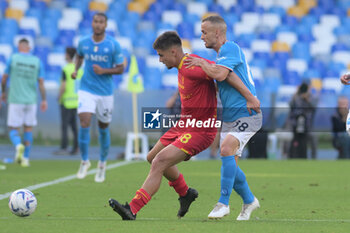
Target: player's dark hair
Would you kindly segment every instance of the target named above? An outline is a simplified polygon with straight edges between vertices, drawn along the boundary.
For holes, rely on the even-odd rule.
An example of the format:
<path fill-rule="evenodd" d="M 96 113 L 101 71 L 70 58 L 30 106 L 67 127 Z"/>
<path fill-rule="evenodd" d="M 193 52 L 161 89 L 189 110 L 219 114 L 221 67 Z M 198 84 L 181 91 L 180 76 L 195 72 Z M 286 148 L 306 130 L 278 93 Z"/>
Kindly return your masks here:
<path fill-rule="evenodd" d="M 28 39 L 24 38 L 20 39 L 18 43 L 20 44 L 21 43 L 25 43 L 29 44 L 29 43 Z"/>
<path fill-rule="evenodd" d="M 101 16 L 104 17 L 106 22 L 108 21 L 108 18 L 106 14 L 102 12 L 97 12 L 96 15 L 95 13 L 93 17 L 97 16 Z"/>
<path fill-rule="evenodd" d="M 212 15 L 210 16 L 209 16 L 203 19 L 202 22 L 204 22 L 208 21 L 215 24 L 226 24 L 224 20 L 221 16 L 217 15 Z"/>
<path fill-rule="evenodd" d="M 76 49 L 72 47 L 67 47 L 65 51 L 67 55 L 71 58 L 69 59 L 73 59 L 76 53 Z"/>
<path fill-rule="evenodd" d="M 165 32 L 159 36 L 158 37 L 153 44 L 153 48 L 156 50 L 166 50 L 175 45 L 176 46 L 182 46 L 182 43 L 180 38 L 178 34 L 174 31 L 168 31 L 166 32 Z"/>

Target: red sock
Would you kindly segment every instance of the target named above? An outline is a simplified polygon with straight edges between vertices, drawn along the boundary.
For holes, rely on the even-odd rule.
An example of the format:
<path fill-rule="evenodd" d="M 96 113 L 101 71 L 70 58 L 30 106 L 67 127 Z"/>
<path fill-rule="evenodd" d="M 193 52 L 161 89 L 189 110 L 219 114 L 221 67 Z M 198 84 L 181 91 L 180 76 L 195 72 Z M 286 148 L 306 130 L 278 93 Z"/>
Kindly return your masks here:
<path fill-rule="evenodd" d="M 135 196 L 130 203 L 130 208 L 133 214 L 135 214 L 144 206 L 151 200 L 151 196 L 143 189 L 142 188 L 137 191 Z"/>
<path fill-rule="evenodd" d="M 179 177 L 174 181 L 169 181 L 169 186 L 172 186 L 175 190 L 180 196 L 185 196 L 187 193 L 188 187 L 186 183 L 182 174 L 180 173 Z"/>

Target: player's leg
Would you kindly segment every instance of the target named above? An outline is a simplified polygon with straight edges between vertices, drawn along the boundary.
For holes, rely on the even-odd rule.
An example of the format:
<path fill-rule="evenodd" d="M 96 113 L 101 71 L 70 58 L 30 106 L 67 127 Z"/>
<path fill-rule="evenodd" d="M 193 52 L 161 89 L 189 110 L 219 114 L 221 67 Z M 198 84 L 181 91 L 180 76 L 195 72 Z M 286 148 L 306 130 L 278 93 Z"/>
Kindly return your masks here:
<path fill-rule="evenodd" d="M 186 195 L 188 188 L 183 176 L 179 171 L 176 165 L 170 167 L 165 170 L 163 176 L 167 178 L 169 182 L 169 186 L 173 187 L 175 191 L 179 194 L 180 197 Z M 172 128 L 166 132 L 155 145 L 152 149 L 148 154 L 147 156 L 147 160 L 151 163 L 156 155 L 167 146 L 174 142 L 174 141 L 178 139 L 179 135 L 176 128 Z"/>
<path fill-rule="evenodd" d="M 77 109 L 70 109 L 70 125 L 72 130 L 73 138 L 73 144 L 72 149 L 70 153 L 72 155 L 73 155 L 77 154 L 78 150 L 78 138 L 77 121 Z"/>
<path fill-rule="evenodd" d="M 78 139 L 79 145 L 81 152 L 82 160 L 84 161 L 88 161 L 89 157 L 88 156 L 88 150 L 90 142 L 90 124 L 92 116 L 92 113 L 86 112 L 82 112 L 84 113 L 79 113 L 80 126 Z"/>
<path fill-rule="evenodd" d="M 186 160 L 188 160 L 193 156 L 208 148 L 213 142 L 217 131 L 215 130 L 210 130 L 210 132 L 201 131 L 199 132 L 195 130 L 182 133 L 172 144 L 173 145 L 187 154 Z M 188 187 L 186 183 L 183 175 L 179 172 L 178 168 L 174 165 L 166 170 L 165 176 L 169 179 L 169 185 L 172 186 L 179 195 L 180 208 L 177 215 L 179 217 L 183 217 L 187 213 L 189 208 L 192 203 L 198 196 L 197 190 Z M 162 136 L 161 140 L 163 143 L 164 139 Z"/>
<path fill-rule="evenodd" d="M 23 157 L 21 161 L 21 166 L 23 167 L 27 167 L 30 165 L 29 162 L 29 157 L 31 149 L 31 148 L 33 141 L 32 129 L 34 129 L 30 126 L 24 126 L 24 130 L 23 141 L 25 147 Z"/>
<path fill-rule="evenodd" d="M 236 220 L 249 220 L 252 212 L 256 209 L 260 207 L 259 201 L 253 194 L 249 186 L 244 173 L 237 165 L 237 170 L 234 183 L 234 189 L 237 194 L 242 198 L 243 202 L 242 209 Z M 232 134 L 237 136 L 241 143 L 240 147 L 236 153 L 240 156 L 245 146 L 253 135 L 261 128 L 262 122 L 262 114 L 258 114 L 253 116 L 249 117 L 242 118 L 242 122 L 245 122 L 248 127 L 243 131 L 239 133 L 235 132 Z"/>
<path fill-rule="evenodd" d="M 250 218 L 251 213 L 256 209 L 260 207 L 259 201 L 258 200 L 253 194 L 250 189 L 244 173 L 238 166 L 235 180 L 234 185 L 234 190 L 240 195 L 243 200 L 243 204 L 242 209 L 238 217 L 237 216 L 237 220 L 249 220 Z"/>
<path fill-rule="evenodd" d="M 83 91 L 78 91 L 78 114 L 80 125 L 78 136 L 78 142 L 82 160 L 81 161 L 77 176 L 78 179 L 82 179 L 86 177 L 88 169 L 91 165 L 89 159 L 88 151 L 90 142 L 90 126 L 92 115 L 96 110 L 96 98 L 93 94 Z"/>
<path fill-rule="evenodd" d="M 110 145 L 110 137 L 109 124 L 112 120 L 113 102 L 113 96 L 99 96 L 97 103 L 96 115 L 98 120 L 99 134 L 100 152 L 100 156 L 97 167 L 97 172 L 95 176 L 95 182 L 102 182 L 105 180 L 106 166 L 106 162 L 109 151 Z"/>
<path fill-rule="evenodd" d="M 60 148 L 52 154 L 59 155 L 65 155 L 67 154 L 68 136 L 68 130 L 67 132 L 68 125 L 68 121 L 69 117 L 68 113 L 69 113 L 67 109 L 65 108 L 63 104 L 61 104 L 59 105 L 60 109 L 60 124 L 61 136 L 60 140 L 61 140 L 60 144 Z"/>
<path fill-rule="evenodd" d="M 68 128 L 70 117 L 69 113 L 69 109 L 66 109 L 62 103 L 61 107 L 62 127 L 61 148 L 59 149 L 61 149 L 64 155 L 64 152 L 66 152 L 68 145 Z"/>
<path fill-rule="evenodd" d="M 208 158 L 212 159 L 216 159 L 217 157 L 217 153 L 219 148 L 220 138 L 220 134 L 219 129 L 213 143 L 211 144 L 210 149 L 210 157 Z"/>
<path fill-rule="evenodd" d="M 237 167 L 235 155 L 238 149 L 240 144 L 239 140 L 235 137 L 231 135 L 226 133 L 227 127 L 223 126 L 223 133 L 221 134 L 222 140 L 220 152 L 222 162 L 221 171 L 221 182 L 220 197 L 218 202 L 212 211 L 209 213 L 208 218 L 214 218 L 212 219 L 220 218 L 224 217 L 230 213 L 229 204 L 229 199 L 232 192 L 233 187 L 236 174 L 237 170 Z"/>
<path fill-rule="evenodd" d="M 24 124 L 24 109 L 23 111 L 24 106 L 23 105 L 15 104 L 10 103 L 8 107 L 7 126 L 8 124 L 9 130 L 9 137 L 13 145 L 15 146 L 16 150 L 15 158 L 15 162 L 20 163 L 22 159 L 25 147 L 24 146 L 21 142 L 21 138 L 19 132 L 20 127 Z"/>
<path fill-rule="evenodd" d="M 186 159 L 188 155 L 183 151 L 173 145 L 169 145 L 158 153 L 156 157 L 153 159 L 150 171 L 144 183 L 141 188 L 137 191 L 135 196 L 130 203 L 130 205 L 121 205 L 116 201 L 112 199 L 109 200 L 110 205 L 114 210 L 119 213 L 124 220 L 134 220 L 138 211 L 145 205 L 149 202 L 151 198 L 158 190 L 160 186 L 161 180 L 165 170 L 170 167 Z"/>
<path fill-rule="evenodd" d="M 79 113 L 80 127 L 78 137 L 78 142 L 82 160 L 78 171 L 77 176 L 78 179 L 82 179 L 86 177 L 87 173 L 88 170 L 91 165 L 89 159 L 88 152 L 90 141 L 90 125 L 92 114 L 93 113 L 86 112 L 82 112 L 84 113 Z"/>
<path fill-rule="evenodd" d="M 125 205 L 121 204 L 117 201 L 113 199 L 110 199 L 109 202 L 110 205 L 113 209 L 115 211 L 121 216 L 123 220 L 135 220 L 136 216 L 136 213 L 135 215 L 131 212 L 130 207 L 130 206 L 127 202 Z M 151 164 L 156 155 L 163 149 L 166 147 L 159 141 L 158 141 L 149 152 L 147 156 L 147 159 L 150 164 Z M 142 194 L 141 194 L 142 196 L 144 195 Z"/>
<path fill-rule="evenodd" d="M 37 125 L 37 118 L 36 114 L 37 110 L 37 105 L 35 104 L 30 104 L 32 105 L 28 105 L 24 108 L 26 109 L 24 117 L 24 129 L 23 142 L 25 146 L 25 148 L 22 161 L 21 162 L 21 166 L 24 167 L 28 167 L 29 165 L 29 156 L 31 149 L 31 148 L 33 141 L 33 137 L 32 133 L 33 127 Z"/>
<path fill-rule="evenodd" d="M 188 187 L 185 180 L 183 175 L 181 174 L 176 165 L 170 167 L 165 170 L 163 176 L 167 178 L 169 182 L 168 181 L 169 186 L 174 188 L 174 190 L 178 193 L 179 197 L 180 205 L 180 210 L 181 210 L 179 215 L 184 215 L 184 212 L 187 212 L 190 204 L 196 197 L 193 196 L 198 196 L 198 195 L 197 191 Z M 163 138 L 162 136 L 162 139 L 163 143 L 159 140 L 148 154 L 147 156 L 147 160 L 151 163 L 156 155 L 162 150 L 166 147 L 163 144 L 168 144 L 174 140 L 169 140 L 169 143 L 164 139 L 167 137 Z M 187 208 L 181 208 L 181 203 L 185 203 L 183 202 L 189 203 Z M 190 202 L 185 200 L 190 199 L 191 199 Z M 188 194 L 188 191 L 189 191 L 190 194 Z M 187 193 L 188 195 L 186 198 Z"/>
<path fill-rule="evenodd" d="M 108 129 L 109 124 L 107 123 L 103 123 L 99 121 L 98 123 L 99 129 L 99 133 L 100 153 L 100 157 L 97 166 L 97 171 L 95 177 L 95 182 L 104 182 L 106 174 L 106 170 L 107 162 L 106 162 L 109 151 L 110 145 L 110 136 L 109 127 Z"/>

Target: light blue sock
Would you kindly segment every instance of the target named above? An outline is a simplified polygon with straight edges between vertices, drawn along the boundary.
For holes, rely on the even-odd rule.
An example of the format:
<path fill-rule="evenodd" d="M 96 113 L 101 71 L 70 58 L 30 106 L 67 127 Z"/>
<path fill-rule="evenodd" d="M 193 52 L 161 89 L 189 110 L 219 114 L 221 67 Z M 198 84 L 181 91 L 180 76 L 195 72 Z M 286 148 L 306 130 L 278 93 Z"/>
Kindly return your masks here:
<path fill-rule="evenodd" d="M 86 160 L 90 159 L 88 157 L 88 152 L 90 141 L 90 136 L 89 127 L 86 128 L 80 127 L 79 132 L 79 136 L 78 138 L 79 142 L 79 146 L 81 154 L 82 160 L 86 161 Z"/>
<path fill-rule="evenodd" d="M 224 204 L 227 205 L 229 204 L 229 200 L 233 187 L 237 168 L 234 154 L 233 156 L 229 156 L 221 157 L 222 161 L 221 174 L 221 195 L 219 201 L 219 202 Z"/>
<path fill-rule="evenodd" d="M 13 145 L 16 146 L 21 143 L 21 136 L 20 138 L 18 130 L 14 129 L 11 129 L 9 132 L 9 137 Z"/>
<path fill-rule="evenodd" d="M 28 159 L 29 158 L 29 154 L 31 149 L 31 146 L 33 142 L 33 136 L 32 132 L 24 132 L 23 139 L 25 147 L 24 153 L 23 157 Z"/>
<path fill-rule="evenodd" d="M 246 177 L 243 171 L 237 166 L 237 171 L 234 183 L 234 190 L 240 195 L 243 200 L 244 204 L 249 204 L 253 202 L 254 200 L 254 196 L 251 191 L 249 187 L 247 182 Z"/>
<path fill-rule="evenodd" d="M 110 134 L 108 126 L 107 128 L 103 129 L 99 128 L 99 133 L 100 151 L 100 161 L 104 162 L 105 161 L 106 161 L 109 151 L 110 143 Z"/>

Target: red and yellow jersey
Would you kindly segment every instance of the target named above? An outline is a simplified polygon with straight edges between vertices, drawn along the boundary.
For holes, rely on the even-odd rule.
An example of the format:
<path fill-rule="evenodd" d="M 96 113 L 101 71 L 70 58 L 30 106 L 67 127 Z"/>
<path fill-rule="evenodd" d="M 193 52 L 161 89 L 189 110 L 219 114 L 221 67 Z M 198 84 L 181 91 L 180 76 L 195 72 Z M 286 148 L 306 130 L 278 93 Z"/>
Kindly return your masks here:
<path fill-rule="evenodd" d="M 196 55 L 192 54 L 186 54 L 179 65 L 178 70 L 178 87 L 181 99 L 181 116 L 191 116 L 190 118 L 195 118 L 201 120 L 206 120 L 210 118 L 216 118 L 217 112 L 217 106 L 216 91 L 215 84 L 213 79 L 207 76 L 207 74 L 203 71 L 201 67 L 194 66 L 189 68 L 183 65 L 184 60 L 189 56 L 200 57 Z M 216 63 L 208 60 L 207 61 L 211 63 Z"/>

